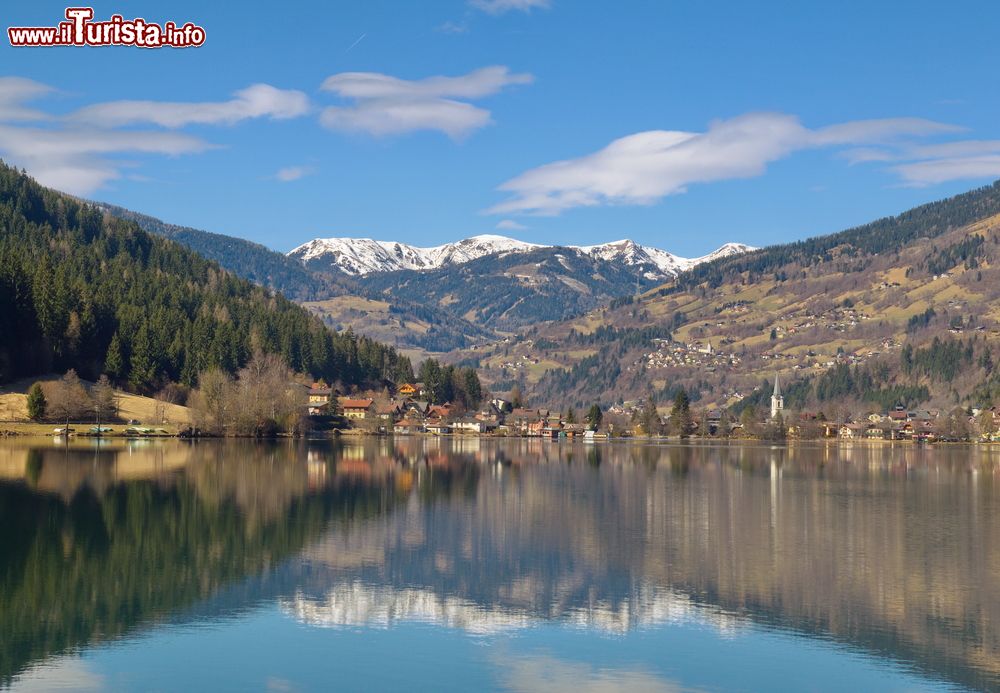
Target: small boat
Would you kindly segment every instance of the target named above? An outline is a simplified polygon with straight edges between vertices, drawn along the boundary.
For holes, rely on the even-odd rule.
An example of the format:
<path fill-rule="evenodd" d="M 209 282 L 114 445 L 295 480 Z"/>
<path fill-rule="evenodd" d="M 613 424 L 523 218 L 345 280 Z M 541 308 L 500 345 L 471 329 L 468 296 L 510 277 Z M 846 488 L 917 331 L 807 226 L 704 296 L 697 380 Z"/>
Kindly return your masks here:
<path fill-rule="evenodd" d="M 75 430 L 71 427 L 61 427 L 54 429 L 53 434 L 58 437 L 61 436 L 69 436 L 75 434 Z"/>

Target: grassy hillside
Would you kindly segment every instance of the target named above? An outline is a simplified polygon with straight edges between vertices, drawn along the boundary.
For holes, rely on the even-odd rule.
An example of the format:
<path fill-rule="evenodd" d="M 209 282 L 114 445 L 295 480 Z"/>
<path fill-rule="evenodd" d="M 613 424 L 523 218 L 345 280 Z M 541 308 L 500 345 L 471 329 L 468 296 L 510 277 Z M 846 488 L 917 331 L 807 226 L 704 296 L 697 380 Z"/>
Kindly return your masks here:
<path fill-rule="evenodd" d="M 169 431 L 192 423 L 191 411 L 187 407 L 124 391 L 119 390 L 114 393 L 118 408 L 117 423 L 112 422 L 113 429 L 118 432 L 125 427 L 120 423 L 135 419 L 147 425 L 166 425 Z M 57 423 L 30 423 L 27 404 L 27 392 L 34 382 L 41 382 L 44 390 L 53 387 L 60 376 L 53 373 L 35 378 L 26 379 L 0 387 L 0 429 L 12 429 L 21 433 L 50 434 Z M 89 388 L 93 383 L 84 383 Z M 12 423 L 17 426 L 3 425 Z"/>
<path fill-rule="evenodd" d="M 848 231 L 713 262 L 681 275 L 677 281 L 576 318 L 535 328 L 514 339 L 456 357 L 477 360 L 498 390 L 520 382 L 535 401 L 556 405 L 638 398 L 651 392 L 663 403 L 681 386 L 705 404 L 761 403 L 771 393 L 761 384 L 780 373 L 791 407 L 830 410 L 849 403 L 881 408 L 894 404 L 947 406 L 989 404 L 999 400 L 993 366 L 1000 333 L 1000 183 Z"/>

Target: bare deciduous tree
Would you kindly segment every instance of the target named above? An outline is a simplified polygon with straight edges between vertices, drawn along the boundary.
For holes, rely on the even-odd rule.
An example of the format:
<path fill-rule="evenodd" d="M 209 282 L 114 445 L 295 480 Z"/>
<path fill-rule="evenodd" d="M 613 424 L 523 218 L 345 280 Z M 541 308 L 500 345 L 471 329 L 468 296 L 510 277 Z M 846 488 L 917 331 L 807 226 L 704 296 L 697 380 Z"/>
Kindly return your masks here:
<path fill-rule="evenodd" d="M 101 375 L 97 382 L 92 389 L 92 399 L 93 409 L 97 417 L 98 424 L 105 422 L 118 415 L 118 401 L 115 391 L 106 375 Z"/>
<path fill-rule="evenodd" d="M 54 418 L 65 421 L 67 427 L 72 419 L 78 419 L 91 410 L 90 398 L 74 369 L 70 369 L 51 389 L 51 393 L 47 398 L 49 402 L 49 411 Z"/>

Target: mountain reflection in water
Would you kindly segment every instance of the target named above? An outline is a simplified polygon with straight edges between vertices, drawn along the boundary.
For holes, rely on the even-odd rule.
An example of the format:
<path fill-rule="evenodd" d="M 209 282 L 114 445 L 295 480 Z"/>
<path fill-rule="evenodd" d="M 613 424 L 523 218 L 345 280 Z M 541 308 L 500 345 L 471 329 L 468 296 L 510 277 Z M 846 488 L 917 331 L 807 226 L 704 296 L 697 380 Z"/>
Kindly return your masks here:
<path fill-rule="evenodd" d="M 615 635 L 686 621 L 705 624 L 723 634 L 761 626 L 834 642 L 938 680 L 975 688 L 1000 687 L 1000 496 L 1000 451 L 967 448 L 706 446 L 562 445 L 536 440 L 505 441 L 396 439 L 355 444 L 218 442 L 79 445 L 0 443 L 0 686 L 48 658 L 183 620 L 236 616 L 259 604 L 275 604 L 287 616 L 313 626 L 387 629 L 410 621 L 487 635 L 551 622 Z"/>

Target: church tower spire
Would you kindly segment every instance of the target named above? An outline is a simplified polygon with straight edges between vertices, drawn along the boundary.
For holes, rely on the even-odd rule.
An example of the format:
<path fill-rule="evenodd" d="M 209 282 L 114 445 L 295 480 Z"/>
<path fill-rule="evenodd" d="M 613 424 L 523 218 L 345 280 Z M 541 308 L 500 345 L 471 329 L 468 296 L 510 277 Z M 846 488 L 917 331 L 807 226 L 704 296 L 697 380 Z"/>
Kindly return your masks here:
<path fill-rule="evenodd" d="M 784 410 L 784 400 L 781 392 L 778 375 L 776 372 L 775 376 L 774 387 L 771 399 L 771 419 L 777 418 L 778 414 Z"/>

